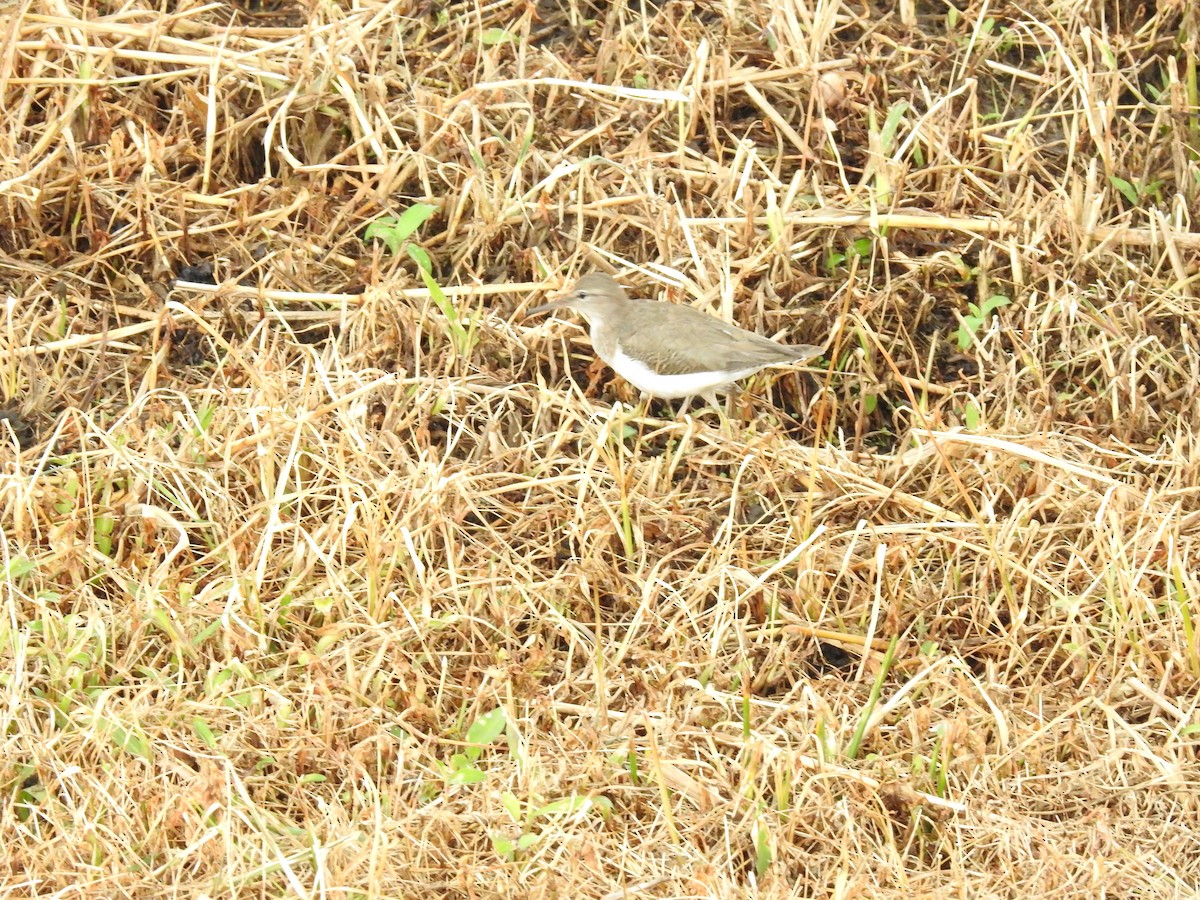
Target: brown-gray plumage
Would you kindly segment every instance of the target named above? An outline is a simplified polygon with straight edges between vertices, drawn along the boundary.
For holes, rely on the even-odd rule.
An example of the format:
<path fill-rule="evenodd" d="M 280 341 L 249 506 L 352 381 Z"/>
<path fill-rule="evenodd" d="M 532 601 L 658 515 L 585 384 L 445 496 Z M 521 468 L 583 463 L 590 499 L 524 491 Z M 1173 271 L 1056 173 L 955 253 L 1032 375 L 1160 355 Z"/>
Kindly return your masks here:
<path fill-rule="evenodd" d="M 618 373 L 648 395 L 670 398 L 701 395 L 712 401 L 716 390 L 766 367 L 799 362 L 820 354 L 821 348 L 810 345 L 784 345 L 728 323 L 693 308 L 665 302 L 629 298 L 621 285 L 604 273 L 585 274 L 566 297 L 531 310 L 529 315 L 566 307 L 582 313 L 589 322 L 591 340 L 596 353 Z"/>

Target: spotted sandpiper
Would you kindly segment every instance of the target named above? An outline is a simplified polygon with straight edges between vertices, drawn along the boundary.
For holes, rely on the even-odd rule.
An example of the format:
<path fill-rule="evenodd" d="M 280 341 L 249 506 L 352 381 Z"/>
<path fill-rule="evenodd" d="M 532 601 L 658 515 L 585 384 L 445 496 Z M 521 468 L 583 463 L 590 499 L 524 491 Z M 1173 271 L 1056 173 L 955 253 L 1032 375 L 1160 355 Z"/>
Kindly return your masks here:
<path fill-rule="evenodd" d="M 564 307 L 580 312 L 589 322 L 591 340 L 596 354 L 625 379 L 647 395 L 670 399 L 700 395 L 716 407 L 715 391 L 764 368 L 800 362 L 818 355 L 822 348 L 810 345 L 785 345 L 730 324 L 691 307 L 665 302 L 629 298 L 621 284 L 605 273 L 584 274 L 566 297 L 530 310 L 527 316 Z"/>

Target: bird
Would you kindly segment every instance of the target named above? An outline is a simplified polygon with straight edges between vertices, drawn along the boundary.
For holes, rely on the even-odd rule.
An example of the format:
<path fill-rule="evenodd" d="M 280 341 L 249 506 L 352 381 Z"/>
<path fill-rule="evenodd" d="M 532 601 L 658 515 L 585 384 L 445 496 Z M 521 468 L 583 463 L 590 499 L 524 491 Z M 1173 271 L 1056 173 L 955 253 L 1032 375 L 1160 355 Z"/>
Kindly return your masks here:
<path fill-rule="evenodd" d="M 733 325 L 694 308 L 663 301 L 630 298 L 623 286 L 607 273 L 592 273 L 582 276 L 565 297 L 529 310 L 527 316 L 559 309 L 573 309 L 588 320 L 593 349 L 604 362 L 645 395 L 666 399 L 701 397 L 716 407 L 716 391 L 768 367 L 798 363 L 819 355 L 823 348 L 809 344 L 786 345 Z"/>

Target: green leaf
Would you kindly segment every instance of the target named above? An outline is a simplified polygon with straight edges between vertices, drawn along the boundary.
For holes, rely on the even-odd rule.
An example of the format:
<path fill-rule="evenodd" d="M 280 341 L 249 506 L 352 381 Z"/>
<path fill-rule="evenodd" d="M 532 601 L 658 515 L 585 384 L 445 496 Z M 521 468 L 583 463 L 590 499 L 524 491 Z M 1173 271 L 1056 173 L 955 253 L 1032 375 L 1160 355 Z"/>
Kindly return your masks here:
<path fill-rule="evenodd" d="M 427 252 L 417 245 L 408 244 L 407 251 L 417 264 L 421 275 L 431 297 L 447 319 L 447 323 L 454 341 L 456 352 L 460 355 L 465 355 L 470 352 L 471 339 L 467 329 L 463 328 L 457 310 L 441 288 L 432 274 L 432 262 Z"/>
<path fill-rule="evenodd" d="M 37 569 L 37 565 L 29 559 L 22 557 L 13 557 L 5 567 L 3 575 L 4 580 L 17 579 Z"/>
<path fill-rule="evenodd" d="M 195 716 L 192 723 L 193 730 L 208 748 L 212 749 L 216 749 L 217 745 L 217 741 L 214 733 L 205 721 Z"/>
<path fill-rule="evenodd" d="M 503 791 L 501 794 L 501 804 L 514 822 L 521 822 L 521 804 L 518 798 L 510 791 Z"/>
<path fill-rule="evenodd" d="M 765 825 L 759 824 L 755 828 L 755 848 L 756 852 L 755 867 L 756 873 L 759 878 L 764 876 L 773 859 L 769 843 L 769 831 Z"/>
<path fill-rule="evenodd" d="M 414 234 L 437 210 L 436 206 L 423 203 L 416 203 L 411 206 L 396 220 L 394 230 L 399 239 L 406 240 Z"/>
<path fill-rule="evenodd" d="M 553 801 L 544 805 L 535 811 L 531 819 L 573 813 L 590 805 L 590 799 L 585 796 L 570 796 Z"/>
<path fill-rule="evenodd" d="M 456 769 L 448 780 L 450 784 L 465 785 L 480 783 L 486 779 L 485 773 L 481 770 L 474 766 L 467 766 L 467 767 Z"/>
<path fill-rule="evenodd" d="M 433 261 L 425 251 L 425 247 L 419 247 L 411 243 L 408 247 L 408 256 L 412 257 L 417 268 L 421 270 L 421 280 L 425 282 L 425 286 L 445 317 L 450 319 L 450 329 L 458 329 L 458 313 L 440 285 L 433 276 Z"/>
<path fill-rule="evenodd" d="M 487 746 L 503 734 L 507 723 L 503 709 L 497 708 L 475 720 L 468 730 L 466 737 L 466 741 L 471 744 Z"/>
<path fill-rule="evenodd" d="M 986 320 L 992 312 L 1003 307 L 1011 304 L 1011 300 L 1007 296 L 998 294 L 991 296 L 984 301 L 981 308 L 978 313 L 982 320 Z"/>
<path fill-rule="evenodd" d="M 391 253 L 396 254 L 416 231 L 438 210 L 436 206 L 424 203 L 416 203 L 411 206 L 399 217 L 382 217 L 367 226 L 364 235 L 366 242 L 376 238 L 382 239 Z"/>
<path fill-rule="evenodd" d="M 492 840 L 493 848 L 498 855 L 507 861 L 513 861 L 515 854 L 514 852 L 515 848 L 514 842 L 506 838 L 497 835 L 493 835 Z"/>
<path fill-rule="evenodd" d="M 907 101 L 901 100 L 890 108 L 886 117 L 880 136 L 880 143 L 881 151 L 886 154 L 890 151 L 902 118 L 909 108 Z"/>
<path fill-rule="evenodd" d="M 845 752 L 846 757 L 852 760 L 858 758 L 861 747 L 866 735 L 867 726 L 877 705 L 892 666 L 899 640 L 898 636 L 893 636 L 877 669 L 875 678 L 866 703 L 861 708 L 858 724 Z"/>
<path fill-rule="evenodd" d="M 368 242 L 375 238 L 383 240 L 392 256 L 399 252 L 402 241 L 396 237 L 394 230 L 395 220 L 389 218 L 385 220 L 379 220 L 368 225 L 364 234 L 364 242 Z"/>
<path fill-rule="evenodd" d="M 1110 175 L 1109 178 L 1113 187 L 1119 191 L 1131 205 L 1137 205 L 1139 198 L 1139 193 L 1132 183 L 1114 175 Z"/>
<path fill-rule="evenodd" d="M 532 833 L 526 833 L 521 835 L 517 842 L 517 848 L 519 852 L 527 849 L 537 842 L 539 835 Z"/>
<path fill-rule="evenodd" d="M 481 35 L 481 42 L 486 46 L 490 46 L 517 41 L 516 37 L 508 31 L 502 28 L 494 27 L 485 30 Z"/>
<path fill-rule="evenodd" d="M 216 409 L 215 405 L 209 404 L 204 404 L 199 407 L 197 418 L 198 429 L 203 432 L 208 432 L 215 415 Z"/>
<path fill-rule="evenodd" d="M 113 543 L 111 537 L 115 524 L 115 519 L 107 516 L 98 516 L 94 521 L 95 544 L 100 553 L 106 556 L 111 556 Z"/>
<path fill-rule="evenodd" d="M 977 429 L 981 421 L 981 412 L 978 406 L 975 402 L 971 401 L 966 403 L 963 408 L 963 413 L 964 419 L 967 429 L 973 431 Z"/>
<path fill-rule="evenodd" d="M 394 256 L 399 253 L 403 245 L 403 241 L 397 237 L 390 223 L 373 223 L 368 228 L 365 237 L 368 242 L 373 238 L 382 239 L 390 255 Z"/>
<path fill-rule="evenodd" d="M 115 745 L 124 752 L 146 759 L 150 759 L 149 745 L 144 738 L 132 731 L 128 731 L 119 725 L 108 720 L 102 718 L 98 724 L 107 725 L 110 737 Z"/>
<path fill-rule="evenodd" d="M 972 324 L 968 328 L 969 318 L 964 317 L 965 321 L 959 327 L 955 332 L 957 345 L 959 350 L 966 350 L 971 344 L 973 340 L 974 330 L 977 324 Z"/>

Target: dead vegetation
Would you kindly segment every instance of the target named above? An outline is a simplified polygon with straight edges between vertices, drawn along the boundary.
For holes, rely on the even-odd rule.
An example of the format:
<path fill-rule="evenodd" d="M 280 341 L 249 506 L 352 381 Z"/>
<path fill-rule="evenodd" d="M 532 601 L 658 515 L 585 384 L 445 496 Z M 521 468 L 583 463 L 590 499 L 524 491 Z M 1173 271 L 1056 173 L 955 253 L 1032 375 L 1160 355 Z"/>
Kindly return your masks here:
<path fill-rule="evenodd" d="M 620 3 L 153 5 L 33 1 L 0 12 L 0 297 L 2 599 L 0 603 L 0 883 L 5 897 L 692 897 L 1193 896 L 1200 891 L 1198 717 L 1200 311 L 1195 298 L 1200 137 L 1194 4 L 936 2 Z M 565 318 L 522 322 L 522 311 L 591 269 L 793 342 L 829 343 L 818 366 L 754 378 L 727 408 L 676 416 L 663 404 L 630 414 L 635 395 L 592 357 L 582 330 Z"/>

